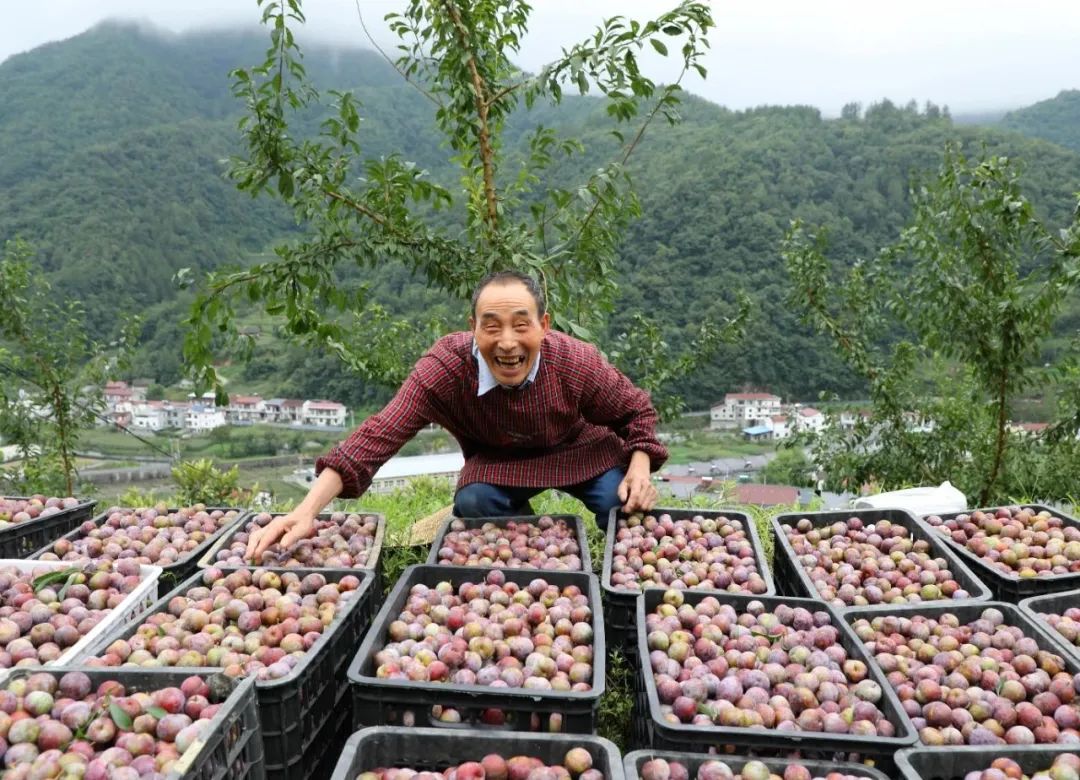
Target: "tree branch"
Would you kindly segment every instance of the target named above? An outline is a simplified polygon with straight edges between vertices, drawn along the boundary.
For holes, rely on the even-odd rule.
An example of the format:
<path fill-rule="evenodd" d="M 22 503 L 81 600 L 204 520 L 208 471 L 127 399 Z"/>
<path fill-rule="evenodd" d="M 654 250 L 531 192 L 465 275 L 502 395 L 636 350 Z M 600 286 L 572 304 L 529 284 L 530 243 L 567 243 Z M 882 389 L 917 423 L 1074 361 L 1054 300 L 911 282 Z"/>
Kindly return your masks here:
<path fill-rule="evenodd" d="M 350 198 L 334 190 L 327 188 L 323 188 L 324 194 L 329 198 L 345 205 L 362 215 L 370 219 L 381 227 L 386 228 L 390 227 L 389 223 L 386 217 L 363 204 Z"/>
<path fill-rule="evenodd" d="M 463 23 L 459 10 L 453 2 L 447 1 L 446 6 L 452 18 L 461 46 L 467 53 L 468 63 L 474 94 L 474 100 L 478 114 L 479 126 L 477 130 L 482 169 L 487 210 L 486 219 L 490 231 L 494 233 L 498 224 L 497 199 L 494 178 L 494 154 L 491 142 L 488 118 L 490 105 L 486 98 L 486 86 L 476 65 L 476 54 L 469 46 L 468 30 Z"/>
<path fill-rule="evenodd" d="M 387 62 L 403 79 L 407 83 L 413 87 L 430 101 L 439 107 L 443 107 L 441 101 L 428 91 L 407 76 L 399 67 L 396 62 L 392 60 L 378 44 L 367 28 L 362 15 L 360 4 L 360 0 L 355 0 L 358 17 L 362 28 L 369 42 Z"/>
<path fill-rule="evenodd" d="M 630 157 L 643 137 L 646 130 L 662 107 L 664 98 L 672 92 L 672 88 L 678 86 L 688 70 L 684 66 L 675 82 L 667 87 L 639 128 L 633 139 L 627 146 L 621 160 L 619 162 L 620 167 L 625 166 Z M 599 207 L 600 200 L 598 198 L 583 221 L 574 240 L 580 240 Z"/>
<path fill-rule="evenodd" d="M 996 436 L 994 456 L 991 472 L 980 496 L 979 504 L 984 506 L 988 503 L 993 492 L 993 488 L 998 478 L 1004 452 L 1006 435 L 1007 393 L 1008 374 L 1004 371 L 999 379 L 997 399 L 998 410 L 996 424 L 997 429 Z"/>

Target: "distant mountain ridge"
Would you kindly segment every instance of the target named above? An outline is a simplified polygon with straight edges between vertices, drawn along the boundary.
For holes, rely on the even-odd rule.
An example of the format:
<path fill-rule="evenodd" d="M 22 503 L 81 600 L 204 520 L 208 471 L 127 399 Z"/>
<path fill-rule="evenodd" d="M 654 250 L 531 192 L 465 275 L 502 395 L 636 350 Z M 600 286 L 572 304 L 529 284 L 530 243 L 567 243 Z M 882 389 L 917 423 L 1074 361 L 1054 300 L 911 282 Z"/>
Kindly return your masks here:
<path fill-rule="evenodd" d="M 0 66 L 0 241 L 19 235 L 33 242 L 59 293 L 82 299 L 95 332 L 104 334 L 125 313 L 149 313 L 137 374 L 172 382 L 179 375 L 179 320 L 183 299 L 171 281 L 178 268 L 204 270 L 242 262 L 298 230 L 290 214 L 273 200 L 240 194 L 224 176 L 223 160 L 239 151 L 236 122 L 242 110 L 229 92 L 228 70 L 261 61 L 267 41 L 259 32 L 220 32 L 161 37 L 135 25 L 105 24 L 74 38 L 12 57 Z M 883 102 L 854 117 L 825 121 L 815 108 L 767 107 L 738 113 L 686 95 L 681 126 L 653 125 L 631 163 L 645 213 L 628 234 L 619 263 L 621 296 L 611 329 L 625 328 L 633 312 L 645 312 L 663 324 L 668 340 L 676 344 L 705 310 L 723 315 L 736 289 L 746 289 L 760 301 L 748 343 L 728 349 L 685 388 L 686 397 L 700 408 L 728 390 L 750 385 L 804 398 L 820 391 L 855 393 L 853 381 L 822 341 L 809 335 L 785 302 L 790 289 L 776 247 L 792 217 L 828 226 L 837 258 L 854 260 L 893 238 L 908 216 L 907 189 L 913 173 L 937 168 L 946 139 L 959 140 L 976 155 L 983 145 L 1025 160 L 1028 192 L 1051 223 L 1066 219 L 1080 176 L 1080 153 L 995 128 L 956 126 L 946 118 Z M 400 151 L 449 185 L 455 185 L 433 127 L 431 106 L 376 53 L 308 46 L 304 63 L 320 89 L 353 87 L 361 104 L 363 152 L 374 156 Z M 318 388 L 334 387 L 333 397 L 354 404 L 386 394 L 343 376 L 330 359 L 277 348 L 265 351 L 245 374 L 254 381 L 282 376 L 281 392 L 319 396 Z M 589 152 L 551 174 L 564 182 L 605 162 L 614 151 L 599 100 L 574 97 L 557 110 L 543 108 L 515 119 L 508 139 L 540 121 L 584 138 Z M 400 315 L 448 304 L 400 267 L 364 272 L 379 299 Z M 315 127 L 314 113 L 295 126 L 301 132 Z"/>
<path fill-rule="evenodd" d="M 1080 152 L 1080 90 L 1062 90 L 1056 97 L 1036 103 L 1031 106 L 1007 113 L 1001 122 L 1001 126 L 1033 137 L 1043 139 Z"/>

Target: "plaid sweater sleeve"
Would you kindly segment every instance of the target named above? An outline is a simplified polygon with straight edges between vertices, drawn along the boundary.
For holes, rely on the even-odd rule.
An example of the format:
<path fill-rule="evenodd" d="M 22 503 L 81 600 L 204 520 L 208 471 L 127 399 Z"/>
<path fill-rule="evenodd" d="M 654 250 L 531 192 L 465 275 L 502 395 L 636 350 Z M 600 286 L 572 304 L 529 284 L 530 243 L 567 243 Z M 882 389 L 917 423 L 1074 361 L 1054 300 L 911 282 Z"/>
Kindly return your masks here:
<path fill-rule="evenodd" d="M 316 461 L 316 474 L 329 467 L 341 476 L 344 486 L 339 498 L 357 498 L 366 491 L 379 468 L 405 445 L 419 430 L 432 421 L 432 398 L 422 378 L 425 370 L 425 358 L 420 361 L 394 397 L 382 410 L 368 418 L 345 440 Z"/>
<path fill-rule="evenodd" d="M 668 458 L 668 452 L 657 438 L 655 431 L 658 417 L 647 392 L 637 387 L 623 374 L 606 360 L 594 346 L 586 344 L 584 358 L 586 382 L 581 396 L 581 409 L 583 417 L 590 422 L 611 428 L 625 443 L 627 457 L 634 451 L 643 451 L 649 456 L 652 470 L 657 471 Z"/>

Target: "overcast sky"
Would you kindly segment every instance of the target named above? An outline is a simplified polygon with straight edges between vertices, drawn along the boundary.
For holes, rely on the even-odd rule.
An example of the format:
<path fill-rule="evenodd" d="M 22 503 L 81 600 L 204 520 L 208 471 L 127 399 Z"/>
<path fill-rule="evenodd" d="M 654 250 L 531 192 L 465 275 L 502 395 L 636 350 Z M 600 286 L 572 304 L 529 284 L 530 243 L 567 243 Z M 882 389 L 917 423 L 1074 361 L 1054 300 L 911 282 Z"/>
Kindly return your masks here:
<path fill-rule="evenodd" d="M 887 2 L 871 0 L 778 0 L 723 2 L 712 3 L 718 27 L 710 37 L 713 48 L 706 61 L 709 79 L 686 82 L 687 89 L 733 109 L 768 104 L 810 104 L 834 116 L 845 102 L 858 101 L 867 104 L 885 97 L 902 104 L 911 99 L 949 105 L 953 114 L 1025 105 L 1080 86 L 1080 3 L 1076 0 L 1028 0 L 1022 3 L 991 0 L 910 0 Z M 47 42 L 70 37 L 107 18 L 140 19 L 173 31 L 253 23 L 259 17 L 255 0 L 6 0 L 0 31 L 0 60 Z M 603 16 L 622 14 L 641 19 L 673 5 L 675 0 L 534 0 L 534 13 L 521 61 L 532 69 L 552 59 L 561 45 L 577 41 Z M 310 34 L 335 42 L 365 45 L 355 0 L 304 0 Z M 359 0 L 366 23 L 382 44 L 390 40 L 382 16 L 405 5 L 401 0 Z M 660 77 L 675 75 L 658 63 Z"/>

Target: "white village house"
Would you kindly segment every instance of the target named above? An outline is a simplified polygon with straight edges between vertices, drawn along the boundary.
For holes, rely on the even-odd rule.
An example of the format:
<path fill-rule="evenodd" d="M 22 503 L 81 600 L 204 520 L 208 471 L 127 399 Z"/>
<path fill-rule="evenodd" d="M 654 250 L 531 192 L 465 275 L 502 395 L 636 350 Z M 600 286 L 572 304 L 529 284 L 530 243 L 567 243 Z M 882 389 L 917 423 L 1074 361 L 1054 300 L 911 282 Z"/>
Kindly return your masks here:
<path fill-rule="evenodd" d="M 812 407 L 796 405 L 783 414 L 775 414 L 764 418 L 751 421 L 751 425 L 742 429 L 743 436 L 750 440 L 781 440 L 789 438 L 793 434 L 807 431 L 815 433 L 819 433 L 824 430 L 827 424 L 827 418 L 822 412 Z"/>
<path fill-rule="evenodd" d="M 187 417 L 187 413 L 191 405 L 191 402 L 181 401 L 164 401 L 163 404 L 167 428 L 183 428 Z"/>
<path fill-rule="evenodd" d="M 226 417 L 230 423 L 249 424 L 267 420 L 267 410 L 262 398 L 257 395 L 232 395 L 226 410 Z"/>
<path fill-rule="evenodd" d="M 318 399 L 304 400 L 277 398 L 264 400 L 259 395 L 233 395 L 225 412 L 229 423 L 243 425 L 258 423 L 298 424 L 313 426 L 344 428 L 347 417 L 347 407 L 337 402 Z"/>
<path fill-rule="evenodd" d="M 811 407 L 805 406 L 799 408 L 794 416 L 794 423 L 797 431 L 808 431 L 814 433 L 819 433 L 825 429 L 827 421 L 826 417 L 821 411 Z"/>
<path fill-rule="evenodd" d="M 278 421 L 286 424 L 303 422 L 303 401 L 296 399 L 284 399 L 281 406 L 281 414 Z"/>
<path fill-rule="evenodd" d="M 306 425 L 310 425 L 341 428 L 345 426 L 347 409 L 344 405 L 333 401 L 321 400 L 309 400 L 303 402 L 302 413 L 302 422 Z"/>
<path fill-rule="evenodd" d="M 308 400 L 277 398 L 264 400 L 258 395 L 235 394 L 230 396 L 228 406 L 216 406 L 213 393 L 205 393 L 200 398 L 190 393 L 187 401 L 146 400 L 146 390 L 150 383 L 143 379 L 133 387 L 122 381 L 109 381 L 102 392 L 106 403 L 104 423 L 124 427 L 131 427 L 150 432 L 168 429 L 183 429 L 200 432 L 229 424 L 246 425 L 265 423 L 312 426 L 343 429 L 347 422 L 348 410 L 345 405 L 334 401 L 319 399 Z"/>
<path fill-rule="evenodd" d="M 768 393 L 727 393 L 722 404 L 713 405 L 710 410 L 710 429 L 732 429 L 759 424 L 763 421 L 781 413 L 781 397 Z"/>
<path fill-rule="evenodd" d="M 164 401 L 147 401 L 135 404 L 132 413 L 132 426 L 141 430 L 157 431 L 167 427 L 167 414 Z"/>
<path fill-rule="evenodd" d="M 205 432 L 226 425 L 227 421 L 224 409 L 219 407 L 202 403 L 192 403 L 188 409 L 185 417 L 184 428 L 196 432 Z"/>

